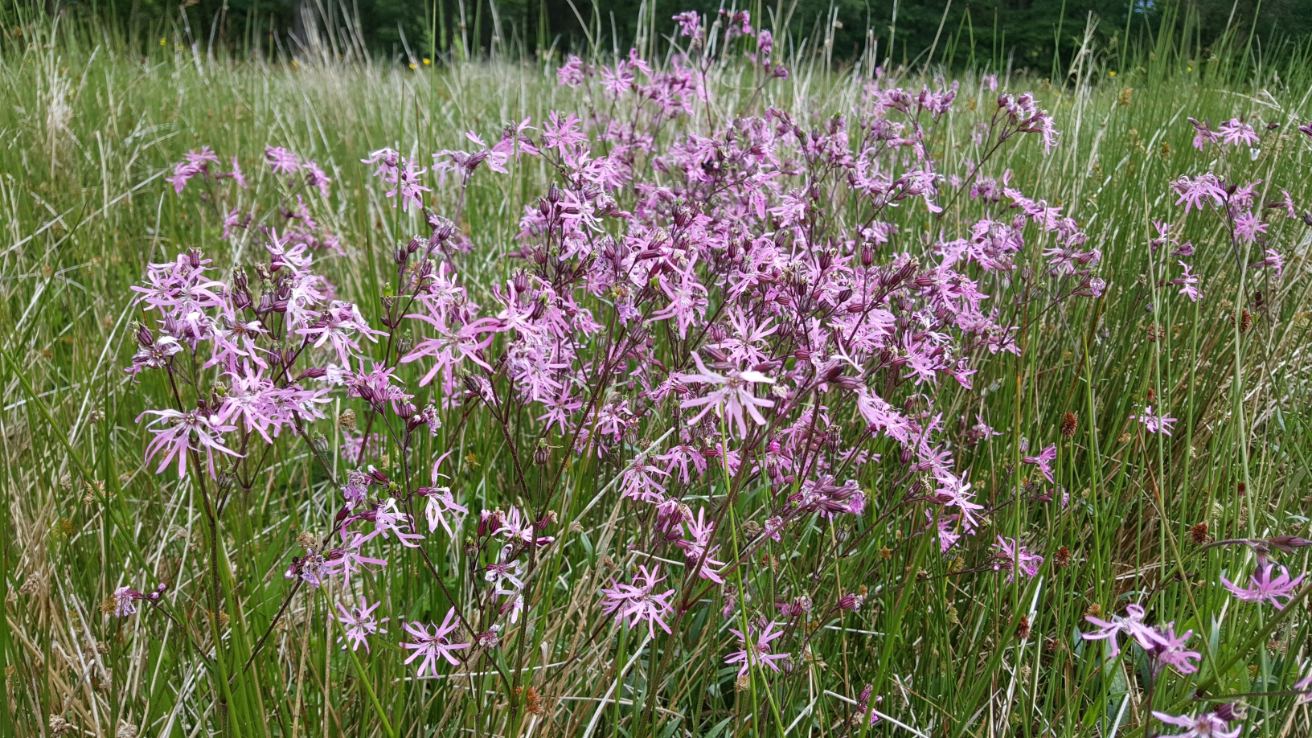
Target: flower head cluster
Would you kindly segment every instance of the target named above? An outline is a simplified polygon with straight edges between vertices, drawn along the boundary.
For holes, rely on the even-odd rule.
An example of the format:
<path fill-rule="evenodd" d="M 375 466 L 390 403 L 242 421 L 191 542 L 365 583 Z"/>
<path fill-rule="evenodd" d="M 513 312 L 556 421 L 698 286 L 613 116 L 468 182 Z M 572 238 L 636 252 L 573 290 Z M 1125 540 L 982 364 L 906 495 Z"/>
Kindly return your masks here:
<path fill-rule="evenodd" d="M 1081 634 L 1085 640 L 1108 640 L 1110 658 L 1115 658 L 1120 652 L 1118 636 L 1124 634 L 1133 640 L 1152 658 L 1155 671 L 1167 666 L 1173 666 L 1180 674 L 1189 674 L 1198 670 L 1195 662 L 1201 658 L 1200 653 L 1187 650 L 1186 645 L 1193 632 L 1188 630 L 1182 635 L 1176 636 L 1173 622 L 1157 628 L 1144 624 L 1145 610 L 1140 605 L 1128 605 L 1126 617 L 1115 617 L 1110 622 L 1091 615 L 1084 619 L 1099 627 L 1095 632 Z"/>

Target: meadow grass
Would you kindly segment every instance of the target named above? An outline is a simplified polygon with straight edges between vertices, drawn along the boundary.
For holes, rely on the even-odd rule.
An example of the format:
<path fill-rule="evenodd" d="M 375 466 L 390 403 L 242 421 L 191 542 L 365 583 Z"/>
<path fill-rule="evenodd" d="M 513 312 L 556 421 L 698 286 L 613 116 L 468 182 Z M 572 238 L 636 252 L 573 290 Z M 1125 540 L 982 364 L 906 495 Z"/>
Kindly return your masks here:
<path fill-rule="evenodd" d="M 973 381 L 981 393 L 943 399 L 952 417 L 973 417 L 982 393 L 996 439 L 960 452 L 983 505 L 994 506 L 1029 488 L 1019 457 L 1057 443 L 1055 502 L 1017 501 L 992 511 L 982 532 L 942 557 L 916 521 L 863 538 L 851 557 L 822 559 L 833 578 L 869 591 L 865 608 L 822 622 L 786 685 L 759 678 L 736 690 L 727 627 L 700 609 L 679 654 L 655 686 L 647 681 L 668 643 L 606 622 L 596 592 L 627 562 L 638 517 L 618 505 L 589 506 L 618 470 L 584 463 L 570 470 L 560 538 L 529 602 L 552 615 L 521 644 L 521 667 L 543 708 L 512 721 L 513 696 L 485 672 L 421 681 L 401 660 L 399 619 L 443 614 L 450 603 L 412 551 L 395 551 L 384 583 L 369 590 L 391 616 L 392 643 L 376 641 L 372 653 L 338 650 L 332 585 L 295 596 L 258 657 L 244 668 L 292 585 L 282 577 L 302 531 L 319 530 L 334 512 L 329 480 L 295 437 L 280 439 L 278 461 L 225 519 L 220 535 L 228 669 L 238 669 L 224 722 L 215 714 L 214 663 L 178 632 L 201 620 L 209 541 L 196 486 L 143 463 L 142 395 L 123 370 L 132 356 L 133 293 L 147 266 L 195 246 L 236 263 L 217 236 L 222 220 L 177 196 L 163 180 L 186 151 L 204 145 L 255 163 L 269 143 L 315 158 L 334 180 L 327 223 L 346 248 L 328 267 L 342 296 L 375 305 L 391 251 L 423 224 L 390 208 L 360 158 L 386 145 L 408 156 L 462 146 L 467 129 L 495 139 L 504 125 L 582 104 L 545 66 L 499 61 L 410 70 L 377 64 L 218 58 L 168 38 L 144 58 L 94 30 L 53 31 L 27 25 L 25 42 L 7 46 L 0 64 L 0 327 L 4 490 L 0 646 L 4 662 L 7 735 L 53 735 L 67 723 L 88 734 L 193 736 L 219 726 L 239 735 L 692 735 L 1114 736 L 1159 731 L 1147 708 L 1199 713 L 1244 694 L 1247 736 L 1309 736 L 1309 711 L 1286 692 L 1307 668 L 1307 588 L 1283 611 L 1235 600 L 1218 582 L 1251 569 L 1250 548 L 1200 546 L 1199 541 L 1309 534 L 1309 231 L 1297 218 L 1275 224 L 1269 237 L 1285 258 L 1284 275 L 1241 268 L 1261 254 L 1236 259 L 1215 220 L 1189 220 L 1204 299 L 1179 300 L 1149 248 L 1154 220 L 1178 220 L 1171 180 L 1213 167 L 1213 154 L 1195 151 L 1188 116 L 1217 122 L 1240 116 L 1281 125 L 1255 154 L 1230 162 L 1239 181 L 1261 180 L 1268 201 L 1285 189 L 1306 209 L 1312 142 L 1295 129 L 1312 118 L 1308 75 L 1270 73 L 1227 84 L 1205 76 L 1205 63 L 1093 65 L 1059 85 L 1015 75 L 1005 89 L 1034 89 L 1062 131 L 1061 144 L 1046 156 L 1037 142 L 1007 149 L 993 167 L 1077 219 L 1102 253 L 1106 295 L 1063 310 L 1022 312 L 1024 353 L 987 362 Z M 460 224 L 474 244 L 461 275 L 474 295 L 509 276 L 519 213 L 552 183 L 549 167 L 526 159 L 507 177 L 474 179 Z M 807 122 L 854 107 L 867 77 L 796 57 L 793 76 L 752 101 L 750 71 L 727 66 L 717 72 L 719 116 L 772 104 Z M 1200 673 L 1149 680 L 1141 651 L 1104 664 L 1101 645 L 1080 639 L 1087 613 L 1120 614 L 1129 602 L 1145 603 L 1152 620 L 1195 632 Z M 498 428 L 484 421 L 441 433 L 424 450 L 460 458 L 453 484 L 473 511 L 511 504 L 512 473 Z M 818 560 L 778 549 L 739 571 L 765 605 L 804 587 Z M 1023 537 L 1045 561 L 1038 577 L 1010 582 L 989 568 L 995 536 Z M 118 619 L 100 609 L 117 587 L 164 582 L 171 619 L 149 610 Z M 844 727 L 863 684 L 871 684 L 887 719 L 870 729 Z M 1147 433 L 1130 417 L 1151 403 L 1179 419 L 1173 437 Z M 970 155 L 965 125 L 952 125 L 935 154 L 950 164 Z M 994 105 L 978 74 L 964 75 L 958 108 Z M 862 478 L 876 511 L 893 479 Z M 433 210 L 454 211 L 456 190 L 434 187 Z M 820 540 L 852 533 L 816 523 L 803 534 Z M 1278 558 L 1294 572 L 1306 570 L 1307 548 Z M 907 249 L 917 247 L 916 215 L 906 216 Z M 439 552 L 458 562 L 463 541 L 454 538 Z M 649 726 L 640 724 L 652 689 L 658 692 Z M 1071 437 L 1059 433 L 1068 412 L 1077 416 Z M 902 82 L 918 89 L 919 69 Z"/>

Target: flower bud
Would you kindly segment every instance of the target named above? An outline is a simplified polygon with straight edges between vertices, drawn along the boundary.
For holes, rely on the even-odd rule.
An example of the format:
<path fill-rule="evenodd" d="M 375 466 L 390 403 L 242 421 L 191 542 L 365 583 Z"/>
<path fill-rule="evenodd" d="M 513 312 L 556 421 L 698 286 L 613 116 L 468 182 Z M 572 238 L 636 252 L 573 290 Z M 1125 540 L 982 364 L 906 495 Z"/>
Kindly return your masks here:
<path fill-rule="evenodd" d="M 154 345 L 154 338 L 150 329 L 143 324 L 138 322 L 135 337 L 141 347 L 148 348 Z"/>
<path fill-rule="evenodd" d="M 317 455 L 322 456 L 326 455 L 329 449 L 329 444 L 327 438 L 320 434 L 317 434 L 311 438 L 310 444 Z"/>
<path fill-rule="evenodd" d="M 835 382 L 838 386 L 846 390 L 853 391 L 858 391 L 864 387 L 864 382 L 858 377 L 844 375 L 837 378 Z"/>
<path fill-rule="evenodd" d="M 1292 536 L 1279 536 L 1268 539 L 1268 544 L 1284 553 L 1289 554 L 1295 553 L 1296 549 L 1312 545 L 1312 541 L 1303 538 Z"/>

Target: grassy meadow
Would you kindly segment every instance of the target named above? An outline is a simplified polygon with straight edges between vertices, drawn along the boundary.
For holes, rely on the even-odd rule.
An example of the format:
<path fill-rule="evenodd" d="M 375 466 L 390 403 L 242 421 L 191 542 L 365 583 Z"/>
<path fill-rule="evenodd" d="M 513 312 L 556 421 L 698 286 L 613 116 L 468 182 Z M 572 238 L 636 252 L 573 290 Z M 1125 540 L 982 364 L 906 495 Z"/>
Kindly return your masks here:
<path fill-rule="evenodd" d="M 902 481 L 874 465 L 858 479 L 871 504 L 853 523 L 809 522 L 799 541 L 756 548 L 730 583 L 767 616 L 822 575 L 866 595 L 859 611 L 816 614 L 779 644 L 792 655 L 784 672 L 755 671 L 744 682 L 723 658 L 737 647 L 715 594 L 673 636 L 617 626 L 599 607 L 599 590 L 635 564 L 644 523 L 636 508 L 614 502 L 623 460 L 569 465 L 552 544 L 525 592 L 527 616 L 502 634 L 505 660 L 418 680 L 399 645 L 402 619 L 437 620 L 470 594 L 460 568 L 476 517 L 461 536 L 430 535 L 428 550 L 445 580 L 440 588 L 416 551 L 392 546 L 389 567 L 364 585 L 391 621 L 369 652 L 341 650 L 333 603 L 356 597 L 335 581 L 294 594 L 284 573 L 307 533 L 325 534 L 338 504 L 330 475 L 293 432 L 277 438 L 271 461 L 210 531 L 200 485 L 143 461 L 150 434 L 138 420 L 159 382 L 129 377 L 135 321 L 148 321 L 131 290 L 150 265 L 197 246 L 225 270 L 248 256 L 221 239 L 223 214 L 165 182 L 185 153 L 203 146 L 241 159 L 253 189 L 272 176 L 262 163 L 265 145 L 282 146 L 320 163 L 333 185 L 315 215 L 343 246 L 317 258 L 340 298 L 357 301 L 368 316 L 386 292 L 393 249 L 425 230 L 422 213 L 395 210 L 362 158 L 385 146 L 411 157 L 467 146 L 466 130 L 495 142 L 505 125 L 586 109 L 581 92 L 557 85 L 554 66 L 498 59 L 415 66 L 304 56 L 294 65 L 208 51 L 171 32 L 139 49 L 90 27 L 11 26 L 0 62 L 0 454 L 4 735 L 491 736 L 1148 736 L 1173 732 L 1149 713 L 1198 714 L 1241 701 L 1244 736 L 1310 736 L 1312 712 L 1294 689 L 1312 658 L 1308 587 L 1300 587 L 1284 609 L 1236 599 L 1219 580 L 1248 581 L 1254 547 L 1209 542 L 1312 536 L 1311 229 L 1299 218 L 1272 217 L 1265 237 L 1284 259 L 1282 272 L 1248 267 L 1263 257 L 1257 243 L 1235 252 L 1218 218 L 1182 214 L 1171 181 L 1214 170 L 1276 202 L 1287 189 L 1300 215 L 1312 208 L 1312 138 L 1296 130 L 1312 120 L 1312 76 L 1306 66 L 1232 68 L 1165 49 L 1137 61 L 1091 53 L 1060 83 L 996 68 L 1002 90 L 1034 93 L 1062 135 L 1051 153 L 1030 139 L 1002 151 L 987 168 L 1077 220 L 1100 253 L 1104 295 L 1048 310 L 1014 303 L 1022 351 L 979 362 L 972 393 L 941 390 L 949 427 L 969 427 L 982 412 L 999 435 L 982 444 L 950 446 L 987 513 L 979 531 L 945 554 L 923 532 L 924 511 L 872 526 Z M 429 177 L 425 205 L 458 221 L 474 248 L 460 257 L 461 281 L 478 303 L 493 303 L 491 286 L 512 277 L 520 214 L 557 182 L 548 164 L 525 157 L 499 177 L 480 171 L 464 194 Z M 789 77 L 758 89 L 750 65 L 715 65 L 699 115 L 722 120 L 779 107 L 807 126 L 859 108 L 870 64 L 826 68 L 824 57 L 790 46 Z M 422 468 L 450 450 L 449 484 L 472 512 L 515 504 L 515 471 L 502 429 L 479 414 L 457 424 L 458 411 L 419 451 Z M 1192 637 L 1199 672 L 1154 674 L 1144 651 L 1124 644 L 1122 658 L 1109 660 L 1084 617 L 1120 615 L 1133 603 Z M 997 104 L 983 71 L 963 73 L 955 108 L 934 138 L 933 156 L 952 172 L 974 156 L 971 113 Z M 1154 220 L 1181 223 L 1203 294 L 1195 303 L 1178 295 L 1176 259 L 1151 248 Z M 899 250 L 922 254 L 940 231 L 966 232 L 964 209 L 936 222 L 910 204 L 898 212 Z M 1253 121 L 1260 146 L 1195 150 L 1190 119 Z M 1043 559 L 1038 576 L 1009 578 L 990 567 L 997 536 L 1020 538 Z M 101 607 L 121 586 L 150 590 L 166 583 L 161 605 L 119 618 Z M 336 460 L 349 402 L 334 400 L 318 427 Z M 222 582 L 222 646 L 216 658 L 205 599 L 210 581 Z M 1149 433 L 1133 418 L 1148 404 L 1177 419 L 1173 434 Z M 1053 443 L 1053 486 L 1019 459 Z M 940 72 L 915 67 L 888 72 L 914 94 Z M 882 720 L 865 725 L 854 711 L 863 685 L 871 685 Z M 1307 569 L 1309 547 L 1269 553 L 1295 575 Z M 758 497 L 726 498 L 740 521 L 755 514 Z M 710 483 L 687 494 L 714 506 L 725 490 Z M 1039 249 L 1017 256 L 1020 269 L 1043 270 Z M 727 560 L 742 542 L 728 532 L 717 540 Z"/>

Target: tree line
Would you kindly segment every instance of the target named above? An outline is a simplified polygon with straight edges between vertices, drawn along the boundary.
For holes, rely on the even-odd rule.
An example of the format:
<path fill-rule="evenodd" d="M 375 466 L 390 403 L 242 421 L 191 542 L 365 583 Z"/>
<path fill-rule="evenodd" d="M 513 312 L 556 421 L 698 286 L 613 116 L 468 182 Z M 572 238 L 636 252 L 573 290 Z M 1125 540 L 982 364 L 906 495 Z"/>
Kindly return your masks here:
<path fill-rule="evenodd" d="M 317 27 L 350 27 L 353 38 L 377 57 L 401 60 L 433 56 L 438 61 L 453 53 L 476 56 L 496 51 L 537 57 L 586 51 L 590 44 L 604 52 L 627 49 L 636 39 L 655 37 L 660 44 L 675 29 L 670 16 L 688 9 L 714 14 L 720 9 L 747 10 L 755 26 L 772 29 L 777 37 L 815 49 L 828 45 L 828 55 L 837 65 L 858 58 L 869 43 L 879 44 L 879 58 L 899 63 L 931 60 L 958 66 L 1063 71 L 1083 46 L 1114 55 L 1154 46 L 1162 33 L 1173 33 L 1176 53 L 1206 57 L 1222 47 L 1271 58 L 1298 47 L 1312 35 L 1312 0 L 922 0 L 744 0 L 736 7 L 714 0 L 181 0 L 44 0 L 35 12 L 87 18 L 119 26 L 142 43 L 175 29 L 234 47 L 294 55 L 297 41 Z"/>

